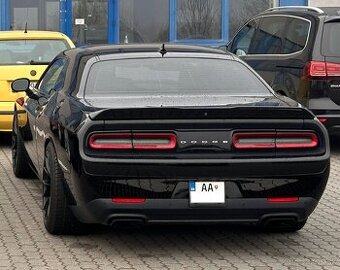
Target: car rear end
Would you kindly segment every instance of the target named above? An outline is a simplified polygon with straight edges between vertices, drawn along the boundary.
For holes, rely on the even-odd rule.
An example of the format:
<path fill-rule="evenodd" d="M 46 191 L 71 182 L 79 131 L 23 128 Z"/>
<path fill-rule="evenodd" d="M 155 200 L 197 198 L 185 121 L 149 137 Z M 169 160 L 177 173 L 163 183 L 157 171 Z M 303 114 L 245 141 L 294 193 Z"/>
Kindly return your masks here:
<path fill-rule="evenodd" d="M 8 132 L 12 131 L 12 127 L 14 104 L 16 100 L 23 97 L 22 93 L 13 93 L 11 89 L 11 83 L 18 78 L 28 78 L 33 84 L 38 81 L 49 63 L 57 54 L 66 49 L 72 48 L 74 46 L 70 40 L 65 36 L 59 33 L 47 32 L 32 32 L 26 33 L 19 31 L 13 31 L 9 32 L 1 32 L 0 35 L 0 131 Z M 24 110 L 18 105 L 18 119 L 20 125 L 24 125 L 26 121 L 26 115 Z"/>
<path fill-rule="evenodd" d="M 110 225 L 118 221 L 130 220 L 148 223 L 235 223 L 268 224 L 279 222 L 293 224 L 305 221 L 315 208 L 323 192 L 328 179 L 330 150 L 326 129 L 314 119 L 314 115 L 291 100 L 284 101 L 277 98 L 271 93 L 263 81 L 242 63 L 228 58 L 212 61 L 176 55 L 149 60 L 134 59 L 130 64 L 120 60 L 106 61 L 108 66 L 96 69 L 92 62 L 84 94 L 84 102 L 97 108 L 106 105 L 112 107 L 88 114 L 77 135 L 80 156 L 71 159 L 82 161 L 73 174 L 72 187 L 75 203 L 72 209 L 79 220 L 86 223 L 99 223 Z M 183 74 L 185 79 L 184 85 L 180 83 L 174 88 L 168 88 L 179 80 Z M 111 89 L 110 94 L 97 94 L 96 89 Z M 152 95 L 154 84 L 160 89 Z M 105 78 L 110 78 L 110 84 L 105 84 Z M 110 69 L 111 76 L 102 72 Z M 211 89 L 205 88 L 208 81 Z M 126 85 L 133 86 L 127 90 Z"/>
<path fill-rule="evenodd" d="M 340 52 L 339 48 L 340 38 L 340 16 L 323 16 L 320 20 L 319 33 L 315 42 L 312 60 L 306 64 L 304 75 L 304 80 L 309 84 L 309 102 L 308 106 L 326 127 L 331 135 L 340 135 Z"/>

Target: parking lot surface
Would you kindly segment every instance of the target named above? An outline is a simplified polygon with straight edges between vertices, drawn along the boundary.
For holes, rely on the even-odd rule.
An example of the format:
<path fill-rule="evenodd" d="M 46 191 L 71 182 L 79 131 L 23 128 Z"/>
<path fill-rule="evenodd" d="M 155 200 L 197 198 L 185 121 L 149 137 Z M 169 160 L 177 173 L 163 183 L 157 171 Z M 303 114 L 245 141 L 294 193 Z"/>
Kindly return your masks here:
<path fill-rule="evenodd" d="M 87 236 L 51 236 L 45 231 L 41 209 L 41 186 L 37 179 L 20 180 L 12 174 L 10 142 L 9 137 L 0 134 L 0 269 L 210 269 L 254 269 L 258 270 L 275 269 L 281 270 L 288 269 L 340 269 L 340 144 L 334 139 L 332 145 L 332 163 L 330 179 L 325 193 L 318 207 L 309 220 L 306 226 L 299 233 L 271 234 L 260 233 L 250 228 L 223 226 L 162 226 L 150 227 L 122 226 L 115 228 L 97 227 Z"/>

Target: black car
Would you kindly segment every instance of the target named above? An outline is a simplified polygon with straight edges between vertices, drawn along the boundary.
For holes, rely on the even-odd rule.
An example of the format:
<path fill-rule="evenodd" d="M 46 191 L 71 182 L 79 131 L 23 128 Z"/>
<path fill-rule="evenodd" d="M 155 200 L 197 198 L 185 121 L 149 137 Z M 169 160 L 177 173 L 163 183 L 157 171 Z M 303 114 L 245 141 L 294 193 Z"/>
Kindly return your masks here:
<path fill-rule="evenodd" d="M 52 234 L 74 233 L 82 223 L 98 223 L 108 225 L 121 221 L 133 221 L 147 223 L 243 223 L 258 225 L 270 229 L 294 231 L 301 229 L 316 206 L 324 190 L 329 175 L 330 157 L 329 141 L 326 130 L 313 114 L 291 99 L 275 95 L 267 84 L 250 68 L 236 57 L 218 50 L 197 47 L 166 45 L 161 48 L 155 45 L 128 45 L 72 49 L 60 54 L 50 65 L 34 89 L 29 89 L 29 80 L 23 79 L 12 82 L 13 91 L 26 91 L 28 98 L 24 106 L 28 116 L 27 125 L 18 126 L 18 118 L 14 117 L 13 138 L 13 167 L 16 177 L 25 177 L 34 172 L 43 183 L 43 207 L 45 227 Z"/>
<path fill-rule="evenodd" d="M 313 112 L 327 128 L 330 134 L 340 135 L 340 51 L 339 47 L 340 41 L 340 8 L 286 7 L 279 7 L 270 9 L 256 16 L 243 26 L 227 46 L 228 50 L 238 55 L 259 73 L 277 93 L 290 97 L 312 110 Z"/>

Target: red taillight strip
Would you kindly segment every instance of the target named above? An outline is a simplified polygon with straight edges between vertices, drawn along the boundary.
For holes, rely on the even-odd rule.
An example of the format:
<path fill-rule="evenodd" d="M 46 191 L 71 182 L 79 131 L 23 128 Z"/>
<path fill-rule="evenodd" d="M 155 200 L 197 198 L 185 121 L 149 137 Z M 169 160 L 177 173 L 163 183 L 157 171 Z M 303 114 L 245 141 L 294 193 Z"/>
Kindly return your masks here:
<path fill-rule="evenodd" d="M 235 133 L 233 136 L 233 144 L 236 149 L 266 149 L 275 148 L 275 139 L 276 133 L 274 132 L 268 132 L 264 133 L 258 132 L 260 133 Z M 247 143 L 247 140 L 251 140 L 254 142 Z"/>
<path fill-rule="evenodd" d="M 122 150 L 130 149 L 143 150 L 171 150 L 176 148 L 177 143 L 177 139 L 175 134 L 169 133 L 97 133 L 91 135 L 89 139 L 89 147 L 93 149 Z"/>
<path fill-rule="evenodd" d="M 135 133 L 134 135 L 133 133 L 133 147 L 134 149 L 145 150 L 169 150 L 174 149 L 176 148 L 177 140 L 175 134 L 170 133 L 156 134 L 139 133 Z"/>
<path fill-rule="evenodd" d="M 313 148 L 319 145 L 318 139 L 317 135 L 311 132 L 281 132 L 277 133 L 273 132 L 242 132 L 233 134 L 233 146 L 237 149 L 290 149 Z"/>
<path fill-rule="evenodd" d="M 298 132 L 296 133 L 277 133 L 276 142 L 276 148 L 280 149 L 284 149 L 305 148 L 313 148 L 317 146 L 318 144 L 318 138 L 316 134 L 309 132 L 310 133 Z"/>
<path fill-rule="evenodd" d="M 95 149 L 131 149 L 133 148 L 131 138 L 131 134 L 129 133 L 98 133 L 90 136 L 89 143 L 90 148 Z"/>
<path fill-rule="evenodd" d="M 284 197 L 280 198 L 267 198 L 267 201 L 271 203 L 290 203 L 297 202 L 299 201 L 299 197 Z"/>
<path fill-rule="evenodd" d="M 147 200 L 143 198 L 112 198 L 112 202 L 114 203 L 123 204 L 138 204 L 143 203 Z"/>

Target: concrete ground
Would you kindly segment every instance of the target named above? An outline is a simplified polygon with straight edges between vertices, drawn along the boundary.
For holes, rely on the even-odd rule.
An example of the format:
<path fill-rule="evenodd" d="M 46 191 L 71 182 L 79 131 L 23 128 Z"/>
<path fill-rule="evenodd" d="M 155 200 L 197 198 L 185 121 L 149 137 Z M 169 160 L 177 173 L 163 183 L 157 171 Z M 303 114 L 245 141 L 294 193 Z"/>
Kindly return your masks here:
<path fill-rule="evenodd" d="M 261 270 L 270 269 L 324 269 L 331 270 L 340 269 L 340 144 L 333 140 L 332 149 L 332 163 L 331 174 L 326 191 L 318 207 L 309 220 L 306 226 L 299 233 L 271 234 L 260 233 L 248 228 L 212 226 L 185 226 L 149 227 L 143 228 L 134 226 L 113 228 L 98 227 L 88 236 L 66 236 L 58 237 L 49 235 L 46 231 L 43 224 L 41 206 L 41 185 L 36 179 L 20 180 L 13 175 L 11 165 L 11 154 L 9 138 L 2 134 L 0 138 L 0 268 L 5 269 L 163 269 L 240 269 L 244 270 L 251 269 Z"/>

